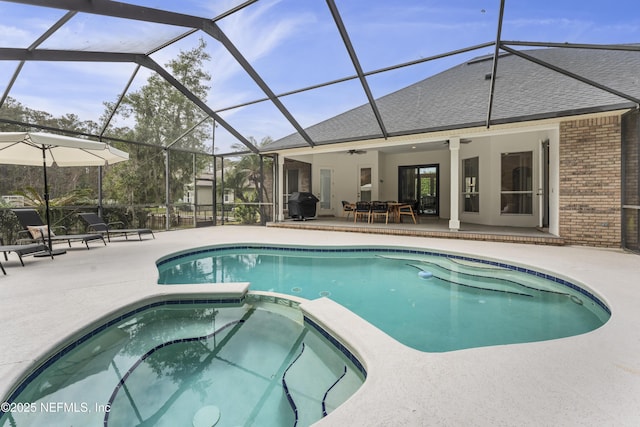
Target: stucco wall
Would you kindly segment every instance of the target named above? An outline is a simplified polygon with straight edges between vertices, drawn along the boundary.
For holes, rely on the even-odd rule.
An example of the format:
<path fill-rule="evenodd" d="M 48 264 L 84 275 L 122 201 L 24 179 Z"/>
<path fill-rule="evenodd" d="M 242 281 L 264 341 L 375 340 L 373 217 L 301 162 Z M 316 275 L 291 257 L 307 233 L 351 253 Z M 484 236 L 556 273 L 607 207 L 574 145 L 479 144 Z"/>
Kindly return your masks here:
<path fill-rule="evenodd" d="M 621 125 L 619 116 L 605 117 L 566 121 L 560 124 L 560 190 L 559 194 L 560 222 L 560 235 L 570 244 L 610 247 L 621 247 Z"/>

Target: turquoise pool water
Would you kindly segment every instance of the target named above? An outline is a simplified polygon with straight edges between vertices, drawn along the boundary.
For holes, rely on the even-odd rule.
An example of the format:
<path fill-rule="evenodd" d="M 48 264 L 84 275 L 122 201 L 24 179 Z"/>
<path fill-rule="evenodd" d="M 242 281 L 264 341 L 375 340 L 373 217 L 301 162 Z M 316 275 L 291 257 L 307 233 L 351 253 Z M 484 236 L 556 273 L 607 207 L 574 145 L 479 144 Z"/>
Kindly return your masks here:
<path fill-rule="evenodd" d="M 250 290 L 271 291 L 313 299 L 325 296 L 338 302 L 406 345 L 422 351 L 439 352 L 475 347 L 546 340 L 586 333 L 604 324 L 610 316 L 608 309 L 598 298 L 582 288 L 559 277 L 494 261 L 408 249 L 281 247 L 257 245 L 234 245 L 205 248 L 169 256 L 158 261 L 159 284 L 250 282 Z"/>
<path fill-rule="evenodd" d="M 195 417 L 204 415 L 211 426 L 212 417 L 219 417 L 216 426 L 308 426 L 333 410 L 358 389 L 364 380 L 364 372 L 335 347 L 314 327 L 301 322 L 299 310 L 270 304 L 246 304 L 240 307 L 216 307 L 209 304 L 169 304 L 132 313 L 114 323 L 91 332 L 56 355 L 24 382 L 8 401 L 11 405 L 0 410 L 0 426 L 5 427 L 20 426 L 191 426 Z"/>

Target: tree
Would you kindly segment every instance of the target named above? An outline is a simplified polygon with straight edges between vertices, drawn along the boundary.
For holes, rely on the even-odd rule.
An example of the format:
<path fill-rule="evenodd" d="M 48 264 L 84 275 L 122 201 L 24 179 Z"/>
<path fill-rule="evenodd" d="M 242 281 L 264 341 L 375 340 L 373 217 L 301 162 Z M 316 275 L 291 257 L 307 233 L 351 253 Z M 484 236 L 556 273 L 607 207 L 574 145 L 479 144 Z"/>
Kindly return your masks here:
<path fill-rule="evenodd" d="M 224 190 L 232 189 L 234 197 L 235 198 L 243 202 L 247 202 L 250 200 L 248 198 L 252 191 L 252 188 L 248 185 L 246 172 L 236 168 L 232 168 L 225 172 L 224 179 Z"/>
<path fill-rule="evenodd" d="M 272 158 L 262 158 L 263 163 L 261 168 L 261 156 L 254 154 L 248 154 L 242 156 L 239 161 L 235 163 L 233 167 L 239 171 L 243 171 L 250 184 L 251 189 L 255 194 L 255 199 L 259 201 L 258 194 L 259 188 L 262 192 L 262 199 L 265 204 L 271 202 L 271 198 L 272 166 Z M 272 142 L 272 138 L 268 137 L 263 138 L 258 144 L 253 137 L 248 137 L 249 141 L 256 147 L 262 147 Z M 238 144 L 233 144 L 232 149 L 239 151 L 242 147 Z"/>
<path fill-rule="evenodd" d="M 204 118 L 201 110 L 181 93 L 158 75 L 154 73 L 142 88 L 125 96 L 118 111 L 118 115 L 125 119 L 133 119 L 135 123 L 133 129 L 119 129 L 126 134 L 126 138 L 142 144 L 129 145 L 125 148 L 130 154 L 130 160 L 116 167 L 116 173 L 109 174 L 105 181 L 105 193 L 107 197 L 130 206 L 137 204 L 163 204 L 165 200 L 165 163 L 167 156 L 166 146 L 175 142 L 175 147 L 199 151 L 205 151 L 203 142 L 211 134 L 210 125 L 204 124 L 199 126 L 182 138 L 177 139 Z M 205 50 L 207 44 L 201 39 L 199 45 L 188 51 L 181 51 L 177 58 L 165 65 L 173 76 L 200 99 L 206 100 L 211 76 L 204 71 L 204 63 L 210 59 Z M 206 159 L 199 155 L 196 161 L 196 171 L 193 170 L 193 154 L 172 150 L 168 154 L 170 169 L 170 200 L 175 201 L 182 197 L 185 185 L 193 180 L 193 174 L 205 166 Z"/>
<path fill-rule="evenodd" d="M 98 126 L 94 121 L 81 121 L 77 115 L 69 114 L 57 118 L 46 112 L 29 109 L 11 97 L 8 97 L 0 110 L 2 117 L 19 122 L 29 123 L 53 128 L 71 130 L 86 133 L 96 133 Z M 49 184 L 49 192 L 52 198 L 62 197 L 78 189 L 89 189 L 97 195 L 98 168 L 72 167 L 59 168 L 55 166 L 48 168 Z M 43 186 L 43 175 L 41 166 L 0 165 L 0 195 L 13 194 L 24 190 L 30 186 L 40 190 Z M 6 132 L 35 131 L 30 127 L 26 127 L 10 124 L 0 123 L 0 131 Z"/>

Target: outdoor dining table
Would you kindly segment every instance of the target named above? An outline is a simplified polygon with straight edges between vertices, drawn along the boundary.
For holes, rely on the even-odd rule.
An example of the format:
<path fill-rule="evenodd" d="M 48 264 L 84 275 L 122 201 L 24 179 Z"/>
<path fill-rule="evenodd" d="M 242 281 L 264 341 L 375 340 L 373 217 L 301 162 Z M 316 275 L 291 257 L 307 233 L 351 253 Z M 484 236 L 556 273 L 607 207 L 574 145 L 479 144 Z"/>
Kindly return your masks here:
<path fill-rule="evenodd" d="M 400 211 L 404 208 L 413 209 L 412 203 L 400 202 L 386 202 L 388 207 L 389 215 L 391 218 L 392 222 L 400 223 Z M 344 206 L 348 206 L 351 210 L 356 211 L 356 203 L 349 203 Z M 354 222 L 358 219 L 354 214 Z M 415 224 L 415 218 L 414 221 Z"/>
<path fill-rule="evenodd" d="M 389 213 L 390 217 L 391 217 L 393 222 L 399 223 L 400 221 L 400 207 L 408 204 L 404 203 L 396 202 L 388 202 L 387 205 L 388 205 Z"/>

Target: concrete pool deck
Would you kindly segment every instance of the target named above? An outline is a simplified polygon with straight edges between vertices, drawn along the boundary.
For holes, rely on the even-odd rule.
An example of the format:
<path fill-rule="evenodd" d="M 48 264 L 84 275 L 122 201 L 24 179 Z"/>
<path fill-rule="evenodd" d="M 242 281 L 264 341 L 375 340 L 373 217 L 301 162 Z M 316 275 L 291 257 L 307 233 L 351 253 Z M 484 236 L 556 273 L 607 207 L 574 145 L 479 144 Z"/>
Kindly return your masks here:
<path fill-rule="evenodd" d="M 253 227 L 223 226 L 157 233 L 155 240 L 115 239 L 106 246 L 94 243 L 88 251 L 78 244 L 56 259 L 25 257 L 25 268 L 12 253 L 5 265 L 7 276 L 0 277 L 0 395 L 5 396 L 18 375 L 63 337 L 68 336 L 97 318 L 143 298 L 158 294 L 156 259 L 176 251 L 220 243 L 265 243 L 329 245 L 382 245 L 412 247 L 462 253 L 498 259 L 556 273 L 582 283 L 600 297 L 612 309 L 611 319 L 602 327 L 589 333 L 564 339 L 533 343 L 479 348 L 443 353 L 423 353 L 401 345 L 330 300 L 320 299 L 302 305 L 314 318 L 326 325 L 357 352 L 367 367 L 368 377 L 362 388 L 344 404 L 316 425 L 323 426 L 536 425 L 591 426 L 637 426 L 640 421 L 640 257 L 623 251 L 578 247 L 562 247 L 398 236 Z M 206 290 L 208 285 L 193 285 L 193 289 Z"/>

